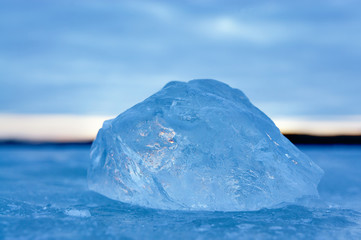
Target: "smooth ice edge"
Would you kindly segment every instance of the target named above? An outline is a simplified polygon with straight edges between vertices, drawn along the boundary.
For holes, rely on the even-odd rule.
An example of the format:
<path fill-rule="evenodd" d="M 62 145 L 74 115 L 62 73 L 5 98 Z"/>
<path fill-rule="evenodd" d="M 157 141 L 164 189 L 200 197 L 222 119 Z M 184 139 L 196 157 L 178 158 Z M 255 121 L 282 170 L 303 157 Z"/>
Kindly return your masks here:
<path fill-rule="evenodd" d="M 91 155 L 92 163 L 88 171 L 88 180 L 89 188 L 106 196 L 120 201 L 151 208 L 190 210 L 219 210 L 223 211 L 254 210 L 279 204 L 283 202 L 292 202 L 305 196 L 318 196 L 317 187 L 323 171 L 281 134 L 279 130 L 267 116 L 251 104 L 247 97 L 239 89 L 234 89 L 223 83 L 213 80 L 193 80 L 188 82 L 170 82 L 160 91 L 111 120 L 106 121 L 100 130 L 92 146 Z"/>

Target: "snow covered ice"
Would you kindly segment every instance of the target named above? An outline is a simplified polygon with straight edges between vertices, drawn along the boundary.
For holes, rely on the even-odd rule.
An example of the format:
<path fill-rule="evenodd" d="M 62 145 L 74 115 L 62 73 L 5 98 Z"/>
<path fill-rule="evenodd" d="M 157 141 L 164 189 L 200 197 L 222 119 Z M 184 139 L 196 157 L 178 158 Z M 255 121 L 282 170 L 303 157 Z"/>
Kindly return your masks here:
<path fill-rule="evenodd" d="M 111 120 L 105 121 L 92 146 L 91 155 L 91 165 L 88 170 L 88 184 L 90 189 L 116 200 L 145 207 L 164 209 L 183 210 L 239 211 L 248 210 L 255 210 L 276 205 L 285 202 L 293 202 L 305 196 L 318 196 L 317 187 L 323 172 L 314 162 L 283 136 L 275 125 L 266 115 L 253 105 L 241 91 L 215 80 L 194 80 L 187 82 L 170 82 L 160 91 Z"/>

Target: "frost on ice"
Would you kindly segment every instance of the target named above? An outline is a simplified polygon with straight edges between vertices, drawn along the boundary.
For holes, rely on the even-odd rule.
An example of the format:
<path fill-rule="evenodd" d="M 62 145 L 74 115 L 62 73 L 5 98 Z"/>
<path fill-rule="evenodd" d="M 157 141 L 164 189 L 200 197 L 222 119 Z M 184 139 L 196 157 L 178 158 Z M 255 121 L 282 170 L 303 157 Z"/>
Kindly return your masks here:
<path fill-rule="evenodd" d="M 88 171 L 88 180 L 89 188 L 110 198 L 124 202 L 147 207 L 165 209 L 236 211 L 241 210 L 255 210 L 285 202 L 292 202 L 301 197 L 318 195 L 317 186 L 323 172 L 320 168 L 283 136 L 275 125 L 266 115 L 253 105 L 241 91 L 215 80 L 195 80 L 187 82 L 170 82 L 160 91 L 111 120 L 106 121 L 94 141 L 91 152 L 92 163 Z"/>

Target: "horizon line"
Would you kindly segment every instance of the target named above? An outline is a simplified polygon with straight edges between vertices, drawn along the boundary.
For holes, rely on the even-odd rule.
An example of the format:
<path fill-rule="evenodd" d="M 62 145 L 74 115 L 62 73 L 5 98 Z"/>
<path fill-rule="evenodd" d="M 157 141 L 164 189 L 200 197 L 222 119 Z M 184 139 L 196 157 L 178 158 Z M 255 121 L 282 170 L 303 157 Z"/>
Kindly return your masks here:
<path fill-rule="evenodd" d="M 346 145 L 361 145 L 361 135 L 352 135 L 322 136 L 302 134 L 287 134 L 281 133 L 294 144 L 301 144 L 326 145 L 341 144 Z M 5 145 L 24 146 L 22 145 L 29 146 L 90 146 L 94 142 L 95 138 L 91 139 L 62 141 L 57 140 L 53 141 L 47 141 L 19 139 L 0 139 L 0 146 Z"/>
<path fill-rule="evenodd" d="M 0 114 L 0 140 L 11 140 L 49 142 L 83 142 L 95 139 L 97 133 L 105 120 L 114 118 L 116 116 L 88 115 L 54 114 Z M 323 136 L 327 137 L 336 136 L 357 136 L 361 135 L 361 115 L 354 116 L 334 117 L 329 117 L 328 119 L 304 117 L 276 117 L 272 119 L 281 132 L 286 135 L 294 134 L 299 135 Z"/>

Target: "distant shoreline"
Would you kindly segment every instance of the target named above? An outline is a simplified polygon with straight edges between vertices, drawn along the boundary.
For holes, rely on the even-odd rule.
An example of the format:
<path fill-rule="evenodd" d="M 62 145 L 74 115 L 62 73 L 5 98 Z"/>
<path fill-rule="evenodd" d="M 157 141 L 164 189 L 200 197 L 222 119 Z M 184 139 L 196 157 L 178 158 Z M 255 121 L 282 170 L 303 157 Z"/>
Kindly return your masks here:
<path fill-rule="evenodd" d="M 297 144 L 319 145 L 332 145 L 336 144 L 349 145 L 361 145 L 361 135 L 349 135 L 327 136 L 320 136 L 301 134 L 284 134 L 292 143 Z"/>
<path fill-rule="evenodd" d="M 58 147 L 65 146 L 75 146 L 73 147 L 80 146 L 91 146 L 91 145 L 93 141 L 92 140 L 86 141 L 62 142 L 48 141 L 39 141 L 19 140 L 0 140 L 0 146 L 35 146 L 33 147 L 42 146 L 60 146 Z"/>
<path fill-rule="evenodd" d="M 350 135 L 328 136 L 318 136 L 302 134 L 284 134 L 291 142 L 295 144 L 316 145 L 361 145 L 361 135 L 355 135 L 357 136 Z M 10 139 L 0 140 L 0 146 L 75 146 L 73 147 L 80 146 L 90 146 L 94 140 L 78 141 L 57 142 L 53 141 L 38 141 Z"/>

